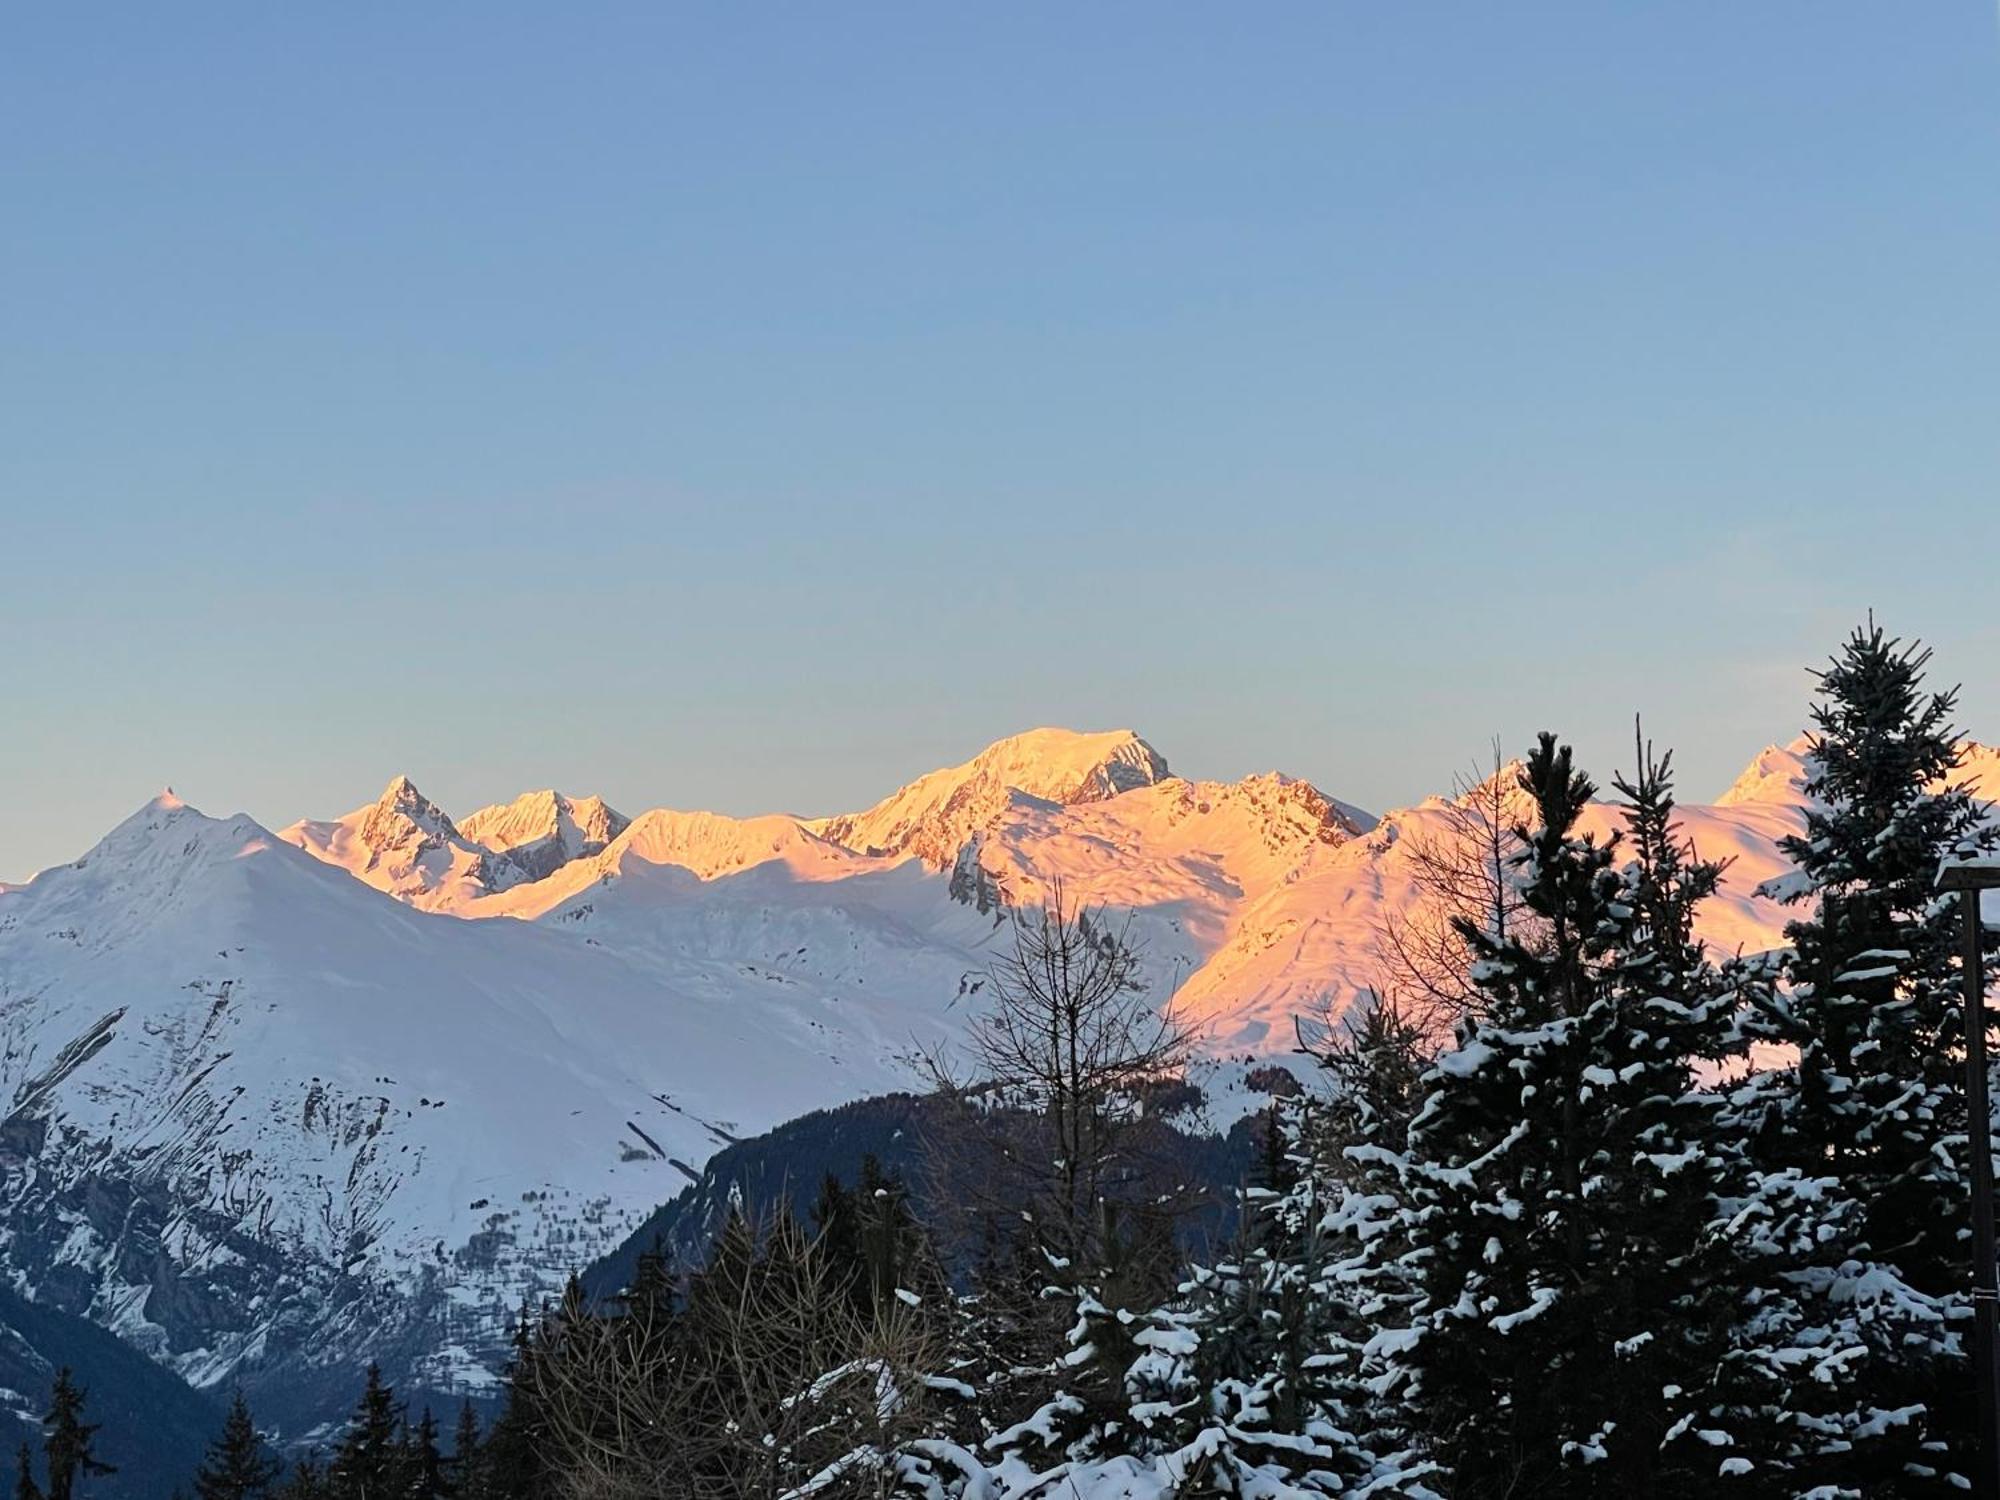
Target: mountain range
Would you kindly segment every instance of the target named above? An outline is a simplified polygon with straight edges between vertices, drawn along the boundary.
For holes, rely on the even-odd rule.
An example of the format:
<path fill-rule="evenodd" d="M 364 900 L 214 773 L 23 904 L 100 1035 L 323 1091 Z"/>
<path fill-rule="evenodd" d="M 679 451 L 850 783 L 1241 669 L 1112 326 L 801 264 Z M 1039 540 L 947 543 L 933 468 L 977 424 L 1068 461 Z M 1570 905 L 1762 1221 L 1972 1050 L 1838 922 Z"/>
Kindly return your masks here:
<path fill-rule="evenodd" d="M 1450 796 L 1376 816 L 1276 772 L 1229 783 L 1182 778 L 1136 733 L 1041 730 L 1002 741 L 848 816 L 739 818 L 658 808 L 628 818 L 597 799 L 540 791 L 454 819 L 402 776 L 352 813 L 270 831 L 246 816 L 209 817 L 167 793 L 144 805 L 79 859 L 0 892 L 0 1279 L 36 1304 L 96 1323 L 201 1390 L 241 1384 L 266 1420 L 297 1436 L 336 1416 L 370 1358 L 413 1391 L 478 1396 L 493 1391 L 512 1315 L 618 1245 L 723 1148 L 808 1112 L 911 1088 L 919 1051 L 949 1045 L 979 1006 L 1011 911 L 1052 891 L 1127 915 L 1155 993 L 1175 996 L 1215 1059 L 1285 1057 L 1301 1012 L 1342 1013 L 1382 980 L 1382 921 L 1420 902 L 1419 851 L 1455 825 Z M 1804 744 L 1766 749 L 1723 796 L 1680 812 L 1701 852 L 1733 861 L 1702 935 L 1730 950 L 1778 944 L 1787 911 L 1757 888 L 1788 868 L 1777 841 L 1802 826 Z M 1999 789 L 2000 756 L 1980 750 L 1969 771 Z M 1619 820 L 1608 802 L 1591 813 L 1604 832 Z"/>

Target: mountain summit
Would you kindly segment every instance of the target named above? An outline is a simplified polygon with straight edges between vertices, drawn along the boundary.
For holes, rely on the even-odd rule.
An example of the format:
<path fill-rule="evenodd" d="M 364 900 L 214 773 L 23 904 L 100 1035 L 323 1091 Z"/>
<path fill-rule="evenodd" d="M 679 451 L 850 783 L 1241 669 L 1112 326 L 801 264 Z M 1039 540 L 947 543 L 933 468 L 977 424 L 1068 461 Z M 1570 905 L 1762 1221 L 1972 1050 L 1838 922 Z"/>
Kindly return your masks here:
<path fill-rule="evenodd" d="M 570 798 L 551 788 L 525 794 L 510 803 L 487 806 L 467 816 L 459 825 L 460 833 L 485 849 L 506 855 L 528 880 L 541 880 L 571 861 L 601 852 L 628 827 L 631 819 L 607 805 L 601 797 Z"/>
<path fill-rule="evenodd" d="M 279 837 L 328 864 L 341 868 L 378 890 L 425 910 L 451 907 L 518 882 L 521 874 L 463 835 L 443 809 L 423 795 L 406 775 L 397 775 L 375 802 L 333 820 L 302 820 L 280 831 Z"/>
<path fill-rule="evenodd" d="M 628 827 L 630 820 L 597 797 L 573 799 L 551 789 L 528 793 L 512 802 L 481 808 L 460 824 L 417 789 L 408 776 L 398 774 L 375 802 L 333 820 L 301 820 L 278 835 L 325 863 L 339 867 L 386 894 L 425 910 L 462 910 L 471 903 L 522 884 L 543 880 L 573 861 L 600 853 Z"/>
<path fill-rule="evenodd" d="M 866 811 L 827 819 L 811 825 L 823 837 L 861 853 L 887 855 L 913 853 L 934 869 L 949 868 L 967 840 L 1007 809 L 1011 791 L 1064 805 L 1095 802 L 1168 779 L 1172 775 L 1163 756 L 1130 729 L 1087 733 L 1058 728 L 1041 728 L 995 742 L 966 763 L 925 774 Z"/>

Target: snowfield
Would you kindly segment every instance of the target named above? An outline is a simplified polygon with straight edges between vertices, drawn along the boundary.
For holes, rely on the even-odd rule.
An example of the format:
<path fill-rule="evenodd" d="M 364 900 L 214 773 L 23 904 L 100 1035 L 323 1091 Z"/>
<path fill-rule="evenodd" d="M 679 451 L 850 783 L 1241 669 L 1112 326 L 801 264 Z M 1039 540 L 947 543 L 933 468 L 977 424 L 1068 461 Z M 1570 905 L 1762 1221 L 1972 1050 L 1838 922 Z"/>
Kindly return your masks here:
<path fill-rule="evenodd" d="M 455 822 L 403 778 L 348 816 L 270 832 L 246 817 L 210 818 L 168 796 L 147 804 L 77 861 L 0 892 L 0 1268 L 23 1293 L 93 1317 L 201 1385 L 241 1380 L 282 1423 L 303 1420 L 348 1391 L 347 1370 L 370 1357 L 432 1389 L 475 1389 L 490 1379 L 512 1311 L 620 1240 L 723 1144 L 810 1110 L 913 1085 L 912 1053 L 950 1040 L 979 997 L 1009 910 L 1054 888 L 1129 918 L 1156 994 L 1175 993 L 1218 1055 L 1285 1054 L 1301 1011 L 1342 1011 L 1380 979 L 1379 925 L 1418 899 L 1412 848 L 1450 826 L 1440 798 L 1376 818 L 1276 773 L 1229 784 L 1182 779 L 1137 735 L 1039 730 L 918 780 L 864 813 L 818 820 L 651 810 L 628 820 L 599 801 L 540 792 Z M 1718 803 L 1682 808 L 1683 827 L 1705 854 L 1734 860 L 1704 936 L 1729 950 L 1775 946 L 1785 914 L 1755 888 L 1787 869 L 1776 840 L 1800 826 L 1802 746 L 1766 750 Z M 2000 762 L 1982 750 L 1972 770 L 1985 780 Z"/>

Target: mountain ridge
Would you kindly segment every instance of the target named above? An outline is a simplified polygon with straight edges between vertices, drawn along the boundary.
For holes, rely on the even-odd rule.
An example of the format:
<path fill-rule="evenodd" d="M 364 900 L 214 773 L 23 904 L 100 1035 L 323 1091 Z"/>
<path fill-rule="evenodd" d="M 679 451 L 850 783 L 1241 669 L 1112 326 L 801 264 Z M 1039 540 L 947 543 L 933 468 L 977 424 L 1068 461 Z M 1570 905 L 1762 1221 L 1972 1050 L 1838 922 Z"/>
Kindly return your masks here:
<path fill-rule="evenodd" d="M 1223 783 L 1181 777 L 1137 735 L 1040 731 L 918 781 L 845 820 L 646 810 L 590 850 L 618 813 L 593 800 L 535 792 L 456 821 L 402 777 L 345 818 L 272 832 L 243 814 L 210 819 L 168 792 L 147 802 L 76 859 L 0 896 L 0 1275 L 17 1292 L 105 1327 L 204 1391 L 239 1382 L 289 1431 L 328 1419 L 361 1363 L 377 1358 L 412 1390 L 475 1395 L 492 1388 L 513 1311 L 616 1243 L 730 1143 L 807 1112 L 916 1086 L 915 1052 L 952 1042 L 981 1001 L 1012 912 L 1061 890 L 1128 920 L 1144 982 L 1199 1023 L 1210 1055 L 1284 1057 L 1298 1014 L 1345 1011 L 1381 983 L 1380 922 L 1421 899 L 1418 849 L 1451 829 L 1453 799 L 1438 796 L 1375 818 L 1278 772 Z M 1682 828 L 1706 854 L 1734 860 L 1700 934 L 1728 950 L 1774 945 L 1789 913 L 1758 890 L 1786 867 L 1779 841 L 1804 826 L 1799 761 L 1790 751 L 1759 756 L 1721 802 L 1681 807 Z M 545 875 L 478 864 L 554 838 L 561 854 Z M 1990 786 L 2000 757 L 1980 748 L 1967 773 Z M 1596 803 L 1585 824 L 1610 833 L 1619 809 Z M 1055 751 L 1048 765 L 1024 765 L 1023 743 Z"/>

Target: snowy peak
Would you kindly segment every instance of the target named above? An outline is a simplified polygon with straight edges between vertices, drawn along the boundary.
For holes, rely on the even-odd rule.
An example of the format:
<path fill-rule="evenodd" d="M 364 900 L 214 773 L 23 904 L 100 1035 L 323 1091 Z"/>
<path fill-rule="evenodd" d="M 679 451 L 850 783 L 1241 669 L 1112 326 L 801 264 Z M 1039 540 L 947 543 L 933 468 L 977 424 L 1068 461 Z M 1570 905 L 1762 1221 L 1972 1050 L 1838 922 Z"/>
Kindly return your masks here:
<path fill-rule="evenodd" d="M 546 878 L 567 863 L 599 853 L 622 834 L 632 821 L 595 796 L 573 799 L 549 788 L 525 794 L 512 802 L 482 808 L 459 822 L 462 835 L 495 854 L 504 854 L 530 881 Z"/>
<path fill-rule="evenodd" d="M 544 880 L 572 862 L 603 852 L 626 828 L 630 821 L 596 797 L 573 799 L 551 789 L 529 793 L 509 803 L 482 808 L 460 825 L 416 788 L 407 775 L 394 777 L 376 802 L 332 821 L 304 820 L 284 830 L 280 836 L 326 863 L 342 868 L 376 889 L 426 911 L 462 911 L 472 902 L 526 883 Z"/>
<path fill-rule="evenodd" d="M 1189 931 L 1218 933 L 1227 925 L 1229 909 L 1282 880 L 1319 849 L 1342 845 L 1373 824 L 1371 819 L 1328 797 L 1308 782 L 1273 772 L 1230 783 L 1171 778 L 1115 797 L 1065 805 L 1014 792 L 1005 813 L 966 843 L 953 869 L 954 897 L 982 908 L 1038 902 L 1059 882 L 1071 898 L 1089 906 L 1134 910 L 1176 910 Z"/>
<path fill-rule="evenodd" d="M 564 864 L 545 877 L 523 883 L 457 908 L 457 914 L 471 919 L 503 916 L 530 919 L 544 916 L 585 891 L 634 879 L 670 890 L 683 888 L 675 880 L 708 883 L 771 865 L 784 879 L 812 883 L 834 881 L 868 867 L 871 862 L 825 839 L 788 815 L 766 815 L 748 818 L 660 808 L 647 811 L 631 821 L 607 846 Z"/>
<path fill-rule="evenodd" d="M 1171 778 L 1165 758 L 1131 730 L 1084 733 L 1058 728 L 1042 728 L 998 741 L 967 762 L 924 775 L 866 811 L 825 820 L 815 828 L 824 837 L 859 853 L 887 855 L 914 854 L 935 869 L 949 868 L 965 842 L 1008 808 L 1010 793 L 1018 791 L 1048 802 L 1068 805 L 1102 801 Z"/>
<path fill-rule="evenodd" d="M 463 836 L 448 815 L 415 787 L 408 777 L 399 775 L 390 782 L 377 801 L 332 821 L 304 820 L 283 830 L 278 836 L 325 863 L 341 868 L 376 889 L 424 910 L 445 910 L 520 881 L 520 870 Z"/>
<path fill-rule="evenodd" d="M 630 819 L 608 806 L 602 798 L 595 796 L 573 799 L 551 788 L 527 793 L 512 802 L 485 807 L 460 820 L 459 832 L 488 849 L 502 853 L 543 839 L 558 838 L 584 852 L 584 845 L 606 846 L 629 826 Z"/>
<path fill-rule="evenodd" d="M 213 818 L 177 798 L 160 797 L 145 803 L 74 862 L 48 869 L 8 893 L 6 914 L 0 917 L 0 947 L 13 940 L 16 959 L 31 953 L 53 961 L 100 955 L 163 927 L 179 927 L 218 913 L 240 916 L 263 896 L 313 906 L 349 891 L 348 882 L 323 874 L 245 813 Z M 0 961 L 0 996 L 29 969 L 9 969 Z M 0 1091 L 4 1091 L 6 1069 L 0 1065 Z"/>
<path fill-rule="evenodd" d="M 712 813 L 654 809 L 636 820 L 609 853 L 633 856 L 649 863 L 678 866 L 707 881 L 777 859 L 792 864 L 852 866 L 853 858 L 783 814 L 740 819 Z"/>
<path fill-rule="evenodd" d="M 1484 817 L 1497 808 L 1504 824 L 1508 826 L 1534 822 L 1536 815 L 1535 799 L 1524 783 L 1528 767 L 1523 759 L 1516 757 L 1506 761 L 1489 774 L 1476 780 L 1463 775 L 1457 780 L 1455 792 L 1448 796 L 1433 796 L 1419 806 L 1470 811 Z M 1393 812 L 1385 816 L 1385 822 L 1398 816 Z"/>
<path fill-rule="evenodd" d="M 379 851 L 409 847 L 413 842 L 433 847 L 459 839 L 459 833 L 449 816 L 420 792 L 405 774 L 392 779 L 372 808 L 368 810 L 358 830 L 358 837 L 371 848 Z"/>
<path fill-rule="evenodd" d="M 203 815 L 191 808 L 168 788 L 142 805 L 110 830 L 85 854 L 74 862 L 74 867 L 84 867 L 125 857 L 150 843 L 163 831 L 186 819 L 203 820 Z M 45 871 L 37 879 L 45 878 L 50 872 Z"/>
<path fill-rule="evenodd" d="M 1810 739 L 1801 734 L 1785 746 L 1767 745 L 1751 762 L 1717 801 L 1718 807 L 1756 803 L 1802 804 L 1805 800 L 1805 783 L 1810 771 Z"/>
<path fill-rule="evenodd" d="M 180 838 L 192 852 L 202 831 L 217 826 L 220 821 L 206 816 L 167 789 L 120 822 L 73 865 L 57 869 L 123 866 L 148 858 L 152 848 Z M 260 833 L 264 832 L 250 820 L 239 815 L 235 822 Z M 43 871 L 36 882 L 47 879 L 55 872 Z"/>
<path fill-rule="evenodd" d="M 1805 784 L 1815 769 L 1809 736 L 1802 734 L 1784 746 L 1770 745 L 1760 752 L 1716 803 L 1717 807 L 1756 804 L 1803 806 L 1809 800 Z M 1962 743 L 1959 767 L 1948 779 L 1952 784 L 1969 784 L 1976 796 L 1990 801 L 2000 797 L 2000 750 L 1968 739 Z"/>

